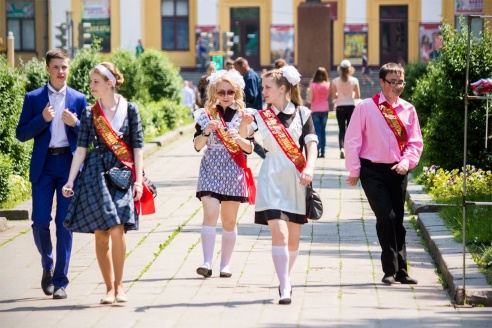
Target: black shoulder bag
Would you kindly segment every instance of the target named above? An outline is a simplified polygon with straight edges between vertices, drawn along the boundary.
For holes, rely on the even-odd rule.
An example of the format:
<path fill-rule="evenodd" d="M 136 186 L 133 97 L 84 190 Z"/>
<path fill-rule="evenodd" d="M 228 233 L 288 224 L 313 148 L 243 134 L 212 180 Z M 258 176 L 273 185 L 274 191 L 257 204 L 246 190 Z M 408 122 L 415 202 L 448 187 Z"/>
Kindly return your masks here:
<path fill-rule="evenodd" d="M 318 193 L 312 188 L 312 183 L 308 183 L 310 184 L 306 186 L 306 215 L 308 219 L 313 220 L 318 220 L 322 217 L 323 213 L 323 205 L 320 197 Z M 303 134 L 301 131 L 301 138 L 300 142 L 301 146 L 301 153 L 305 145 Z M 299 109 L 300 120 L 301 118 L 302 131 L 304 126 L 301 111 Z M 306 162 L 307 160 L 307 146 L 305 150 L 306 156 Z"/>

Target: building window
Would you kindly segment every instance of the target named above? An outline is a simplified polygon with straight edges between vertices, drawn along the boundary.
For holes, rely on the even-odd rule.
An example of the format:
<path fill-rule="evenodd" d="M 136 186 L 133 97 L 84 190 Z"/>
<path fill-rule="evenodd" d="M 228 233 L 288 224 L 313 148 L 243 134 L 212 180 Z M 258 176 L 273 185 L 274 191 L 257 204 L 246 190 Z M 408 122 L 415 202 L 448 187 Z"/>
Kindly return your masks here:
<path fill-rule="evenodd" d="M 35 35 L 34 12 L 34 1 L 13 1 L 6 1 L 7 29 L 8 32 L 13 32 L 14 38 L 14 47 L 16 51 L 35 51 Z"/>
<path fill-rule="evenodd" d="M 188 0 L 162 0 L 161 6 L 162 22 L 162 49 L 170 51 L 175 50 L 189 50 L 189 5 Z"/>

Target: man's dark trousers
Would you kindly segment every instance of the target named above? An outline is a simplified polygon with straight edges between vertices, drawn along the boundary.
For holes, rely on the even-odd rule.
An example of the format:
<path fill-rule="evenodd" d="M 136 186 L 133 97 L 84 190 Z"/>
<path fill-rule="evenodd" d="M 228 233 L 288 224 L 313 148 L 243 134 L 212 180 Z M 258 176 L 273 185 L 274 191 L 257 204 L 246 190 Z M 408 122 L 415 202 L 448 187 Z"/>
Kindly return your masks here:
<path fill-rule="evenodd" d="M 361 184 L 371 207 L 377 219 L 376 228 L 379 241 L 382 250 L 381 259 L 384 275 L 396 274 L 400 271 L 407 273 L 405 238 L 406 231 L 403 225 L 405 195 L 407 187 L 408 176 L 396 173 L 391 167 L 398 163 L 388 164 L 373 163 L 369 160 L 361 159 L 361 169 L 360 176 Z"/>

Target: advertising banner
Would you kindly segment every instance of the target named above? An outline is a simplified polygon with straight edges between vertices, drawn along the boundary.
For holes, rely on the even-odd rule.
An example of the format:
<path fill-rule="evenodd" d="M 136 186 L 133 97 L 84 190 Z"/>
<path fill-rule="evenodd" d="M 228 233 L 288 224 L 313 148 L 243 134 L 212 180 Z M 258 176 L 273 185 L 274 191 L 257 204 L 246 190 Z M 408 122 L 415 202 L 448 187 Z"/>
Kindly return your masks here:
<path fill-rule="evenodd" d="M 273 64 L 277 58 L 283 58 L 287 63 L 292 65 L 294 62 L 294 25 L 271 25 L 270 29 L 271 51 L 271 64 Z"/>
<path fill-rule="evenodd" d="M 358 65 L 362 65 L 362 54 L 363 50 L 367 50 L 368 46 L 368 39 L 367 24 L 345 24 L 344 29 L 344 58 L 349 60 L 353 64 Z"/>
<path fill-rule="evenodd" d="M 422 62 L 426 62 L 433 58 L 437 58 L 439 54 L 438 51 L 442 46 L 442 37 L 440 28 L 441 24 L 439 23 L 419 23 L 419 38 L 420 42 L 419 49 L 419 60 Z"/>
<path fill-rule="evenodd" d="M 82 23 L 90 23 L 91 25 L 89 32 L 94 37 L 102 39 L 101 45 L 103 52 L 111 52 L 111 41 L 110 0 L 83 0 L 82 5 Z"/>
<path fill-rule="evenodd" d="M 483 15 L 484 13 L 484 0 L 455 0 L 455 15 Z"/>

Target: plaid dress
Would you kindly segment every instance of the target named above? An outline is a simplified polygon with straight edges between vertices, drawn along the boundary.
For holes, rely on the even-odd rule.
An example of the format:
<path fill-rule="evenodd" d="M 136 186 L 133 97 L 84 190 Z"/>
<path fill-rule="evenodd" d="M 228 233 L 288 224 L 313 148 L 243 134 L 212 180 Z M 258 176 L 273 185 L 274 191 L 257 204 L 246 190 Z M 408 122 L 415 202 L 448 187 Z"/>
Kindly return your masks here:
<path fill-rule="evenodd" d="M 87 155 L 82 170 L 75 184 L 74 193 L 64 224 L 67 228 L 75 232 L 92 233 L 96 230 L 106 230 L 118 224 L 124 224 L 125 232 L 129 230 L 138 230 L 138 216 L 135 210 L 133 198 L 133 186 L 124 192 L 113 188 L 106 180 L 104 172 L 113 167 L 122 167 L 123 165 L 106 145 L 97 132 L 92 122 L 92 113 L 89 107 L 82 112 L 80 128 L 78 135 L 77 146 L 87 148 L 92 142 L 93 148 Z M 128 114 L 120 128 L 124 142 L 131 148 L 143 148 L 143 131 L 138 110 L 136 104 L 128 103 Z"/>

